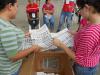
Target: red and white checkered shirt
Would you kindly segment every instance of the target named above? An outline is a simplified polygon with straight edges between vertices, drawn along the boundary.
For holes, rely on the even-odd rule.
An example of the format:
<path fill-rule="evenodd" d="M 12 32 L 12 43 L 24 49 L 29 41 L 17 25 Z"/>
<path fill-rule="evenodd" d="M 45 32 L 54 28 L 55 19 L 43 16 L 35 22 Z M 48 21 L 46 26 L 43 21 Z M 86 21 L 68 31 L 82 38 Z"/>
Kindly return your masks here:
<path fill-rule="evenodd" d="M 74 46 L 76 58 L 76 63 L 77 63 L 85 67 L 92 67 L 96 66 L 99 62 L 100 58 L 100 24 L 98 25 L 90 25 L 86 26 L 78 32 L 77 33 L 74 38 Z"/>

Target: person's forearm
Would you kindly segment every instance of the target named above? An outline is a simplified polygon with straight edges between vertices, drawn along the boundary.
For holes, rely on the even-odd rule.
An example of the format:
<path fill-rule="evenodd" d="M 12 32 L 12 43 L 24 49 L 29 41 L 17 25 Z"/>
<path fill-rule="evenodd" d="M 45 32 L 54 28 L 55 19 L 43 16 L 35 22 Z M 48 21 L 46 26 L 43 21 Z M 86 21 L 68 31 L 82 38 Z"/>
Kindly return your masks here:
<path fill-rule="evenodd" d="M 49 14 L 53 14 L 54 12 L 54 10 L 49 10 L 48 12 Z"/>
<path fill-rule="evenodd" d="M 65 44 L 61 44 L 61 48 L 65 50 L 64 51 L 68 54 L 67 55 L 73 59 L 74 61 L 75 59 L 75 54 L 70 48 L 66 47 L 66 45 Z"/>
<path fill-rule="evenodd" d="M 33 48 L 29 48 L 18 52 L 14 57 L 10 58 L 13 62 L 23 58 L 27 56 L 31 53 L 33 52 Z"/>
<path fill-rule="evenodd" d="M 32 20 L 32 19 L 29 15 L 28 13 L 27 16 L 28 20 Z"/>
<path fill-rule="evenodd" d="M 37 18 L 39 18 L 39 12 L 37 12 Z"/>
<path fill-rule="evenodd" d="M 43 10 L 44 13 L 49 14 L 53 14 L 54 12 L 54 10 L 49 11 L 51 10 Z"/>
<path fill-rule="evenodd" d="M 48 11 L 44 9 L 41 11 L 45 14 L 49 13 L 48 12 Z"/>

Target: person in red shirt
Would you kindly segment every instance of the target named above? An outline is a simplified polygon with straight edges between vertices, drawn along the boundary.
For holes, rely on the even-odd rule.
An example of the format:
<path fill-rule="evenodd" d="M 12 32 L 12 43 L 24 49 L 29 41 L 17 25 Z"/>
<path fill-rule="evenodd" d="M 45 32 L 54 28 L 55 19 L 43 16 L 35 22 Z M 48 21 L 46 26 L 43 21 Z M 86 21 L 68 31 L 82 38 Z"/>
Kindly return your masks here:
<path fill-rule="evenodd" d="M 31 0 L 28 0 L 28 3 L 26 7 L 26 11 L 29 24 L 31 25 L 31 29 L 36 29 L 34 28 L 38 25 L 39 21 L 39 7 L 37 3 L 36 4 L 34 0 L 33 1 L 32 3 Z"/>
<path fill-rule="evenodd" d="M 66 20 L 68 30 L 69 28 L 70 30 L 72 18 L 72 13 L 74 12 L 74 8 L 75 4 L 74 0 L 65 0 L 63 6 L 62 11 L 60 16 L 59 25 L 57 31 L 58 33 L 61 29 L 61 28 L 65 21 Z"/>
<path fill-rule="evenodd" d="M 43 14 L 43 18 L 44 24 L 45 24 L 49 27 L 51 27 L 50 28 L 51 33 L 54 29 L 54 14 L 53 16 L 54 12 L 54 6 L 50 1 L 52 0 L 46 0 L 45 3 L 42 8 Z M 51 26 L 49 26 L 49 25 L 50 25 Z"/>

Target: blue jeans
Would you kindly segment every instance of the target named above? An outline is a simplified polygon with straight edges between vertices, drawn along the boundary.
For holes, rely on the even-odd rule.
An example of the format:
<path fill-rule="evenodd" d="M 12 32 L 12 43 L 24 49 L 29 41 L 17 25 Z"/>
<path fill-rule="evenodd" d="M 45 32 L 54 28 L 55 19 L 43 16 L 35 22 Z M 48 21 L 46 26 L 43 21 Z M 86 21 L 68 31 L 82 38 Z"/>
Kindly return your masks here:
<path fill-rule="evenodd" d="M 62 11 L 60 16 L 59 25 L 57 31 L 57 32 L 61 30 L 62 25 L 65 23 L 65 20 L 66 18 L 67 28 L 70 29 L 72 21 L 72 13 L 70 12 L 66 12 Z"/>
<path fill-rule="evenodd" d="M 46 16 L 45 18 L 45 14 L 43 17 L 43 21 L 45 25 L 46 24 L 50 29 L 52 32 L 54 29 L 54 18 L 53 14 L 49 20 Z"/>
<path fill-rule="evenodd" d="M 19 75 L 19 72 L 15 72 L 17 73 L 11 74 L 14 75 Z"/>
<path fill-rule="evenodd" d="M 96 75 L 98 69 L 98 65 L 94 67 L 83 67 L 78 64 L 75 63 L 73 67 L 73 68 L 75 75 Z"/>
<path fill-rule="evenodd" d="M 14 75 L 19 75 L 19 71 L 15 72 L 17 73 L 11 74 Z"/>

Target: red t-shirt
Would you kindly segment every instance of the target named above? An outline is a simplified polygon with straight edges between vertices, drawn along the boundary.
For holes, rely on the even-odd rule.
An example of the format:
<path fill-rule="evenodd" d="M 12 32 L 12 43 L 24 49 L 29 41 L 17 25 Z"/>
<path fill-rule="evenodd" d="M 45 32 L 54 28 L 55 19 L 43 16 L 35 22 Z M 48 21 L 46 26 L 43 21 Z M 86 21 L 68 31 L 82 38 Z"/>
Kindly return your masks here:
<path fill-rule="evenodd" d="M 74 8 L 75 4 L 73 1 L 70 1 L 69 4 L 64 3 L 62 10 L 65 12 L 74 12 Z"/>
<path fill-rule="evenodd" d="M 53 10 L 54 9 L 54 5 L 52 4 L 44 4 L 42 8 L 42 9 L 49 10 Z"/>
<path fill-rule="evenodd" d="M 26 7 L 26 11 L 27 13 L 31 13 L 34 12 L 35 13 L 39 11 L 39 9 L 38 4 L 34 3 L 32 4 L 28 4 Z"/>

